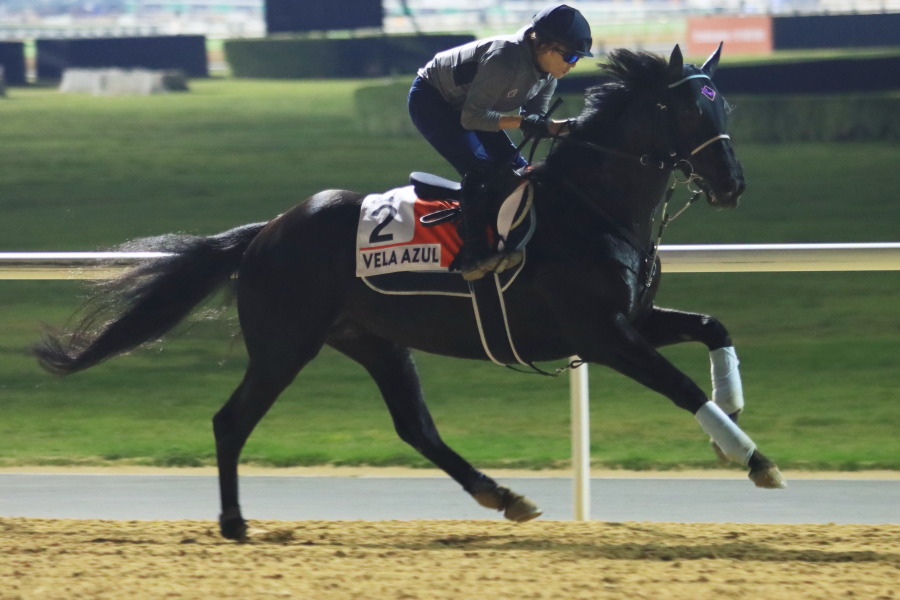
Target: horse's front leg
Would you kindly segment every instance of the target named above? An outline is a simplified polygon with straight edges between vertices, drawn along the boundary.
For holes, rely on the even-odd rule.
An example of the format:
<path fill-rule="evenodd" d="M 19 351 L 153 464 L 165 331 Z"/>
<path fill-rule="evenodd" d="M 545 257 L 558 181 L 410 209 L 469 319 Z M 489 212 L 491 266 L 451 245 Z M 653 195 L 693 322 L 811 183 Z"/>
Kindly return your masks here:
<path fill-rule="evenodd" d="M 716 402 L 711 402 L 696 384 L 657 351 L 653 343 L 641 334 L 623 314 L 615 314 L 611 320 L 611 332 L 615 339 L 614 351 L 601 361 L 624 374 L 671 399 L 676 405 L 693 413 L 701 427 L 711 438 L 729 460 L 748 467 L 750 479 L 759 487 L 770 488 L 785 488 L 785 481 L 777 467 L 758 450 L 753 442 Z M 657 344 L 661 339 L 654 339 Z"/>
<path fill-rule="evenodd" d="M 709 349 L 710 368 L 712 387 L 712 399 L 736 424 L 745 404 L 737 354 L 728 331 L 718 319 L 710 315 L 654 307 L 646 318 L 637 325 L 639 333 L 655 348 L 686 342 L 701 342 Z M 727 458 L 715 442 L 710 442 L 721 462 L 729 462 Z"/>

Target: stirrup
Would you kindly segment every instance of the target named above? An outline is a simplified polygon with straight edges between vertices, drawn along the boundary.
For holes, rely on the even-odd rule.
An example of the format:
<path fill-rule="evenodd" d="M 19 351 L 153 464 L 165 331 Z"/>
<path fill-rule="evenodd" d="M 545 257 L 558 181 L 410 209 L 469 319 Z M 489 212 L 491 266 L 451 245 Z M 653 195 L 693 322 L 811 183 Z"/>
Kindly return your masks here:
<path fill-rule="evenodd" d="M 497 253 L 478 261 L 473 265 L 461 265 L 460 271 L 464 280 L 469 281 L 474 281 L 479 279 L 490 273 L 500 273 L 514 267 L 519 265 L 523 259 L 523 251 L 516 251 L 509 253 Z"/>

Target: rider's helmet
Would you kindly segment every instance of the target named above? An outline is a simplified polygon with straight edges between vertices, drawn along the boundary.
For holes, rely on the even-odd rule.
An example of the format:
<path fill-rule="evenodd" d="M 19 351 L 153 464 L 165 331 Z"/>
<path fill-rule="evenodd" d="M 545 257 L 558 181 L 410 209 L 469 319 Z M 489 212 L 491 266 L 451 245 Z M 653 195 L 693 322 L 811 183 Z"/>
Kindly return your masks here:
<path fill-rule="evenodd" d="M 555 4 L 547 7 L 534 15 L 532 25 L 535 32 L 542 37 L 559 43 L 581 57 L 592 57 L 593 55 L 590 51 L 592 44 L 591 30 L 587 21 L 579 11 L 565 4 Z"/>

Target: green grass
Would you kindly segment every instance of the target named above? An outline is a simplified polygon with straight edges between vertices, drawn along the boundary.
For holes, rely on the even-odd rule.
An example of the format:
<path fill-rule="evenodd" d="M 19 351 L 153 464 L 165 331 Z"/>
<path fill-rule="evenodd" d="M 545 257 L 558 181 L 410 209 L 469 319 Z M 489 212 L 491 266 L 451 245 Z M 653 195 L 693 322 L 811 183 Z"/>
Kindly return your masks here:
<path fill-rule="evenodd" d="M 44 247 L 50 238 L 60 250 L 110 245 L 122 239 L 173 230 L 214 231 L 238 222 L 267 219 L 319 189 L 339 185 L 376 189 L 386 180 L 402 182 L 417 152 L 423 155 L 424 141 L 420 146 L 373 140 L 355 141 L 356 126 L 351 109 L 354 82 L 300 83 L 193 81 L 191 93 L 139 98 L 99 98 L 62 95 L 52 90 L 15 89 L 0 107 L 6 137 L 17 142 L 0 148 L 4 186 L 0 203 L 8 228 L 0 240 L 0 248 L 25 250 Z M 346 151 L 353 157 L 349 162 L 337 160 Z M 438 157 L 425 166 L 437 166 Z"/>
<path fill-rule="evenodd" d="M 276 82 L 213 80 L 192 82 L 190 93 L 140 98 L 99 98 L 62 95 L 47 89 L 11 89 L 0 107 L 6 142 L 0 148 L 0 250 L 92 250 L 136 237 L 175 231 L 214 233 L 241 223 L 266 220 L 320 189 L 338 187 L 377 192 L 403 183 L 410 169 L 452 173 L 425 143 L 417 139 L 377 139 L 358 134 L 351 93 L 366 81 Z M 900 422 L 900 394 L 897 390 L 900 288 L 896 273 L 674 275 L 667 277 L 658 301 L 664 305 L 716 314 L 730 327 L 740 355 L 748 406 L 742 423 L 766 452 L 787 467 L 841 469 L 900 468 L 896 431 Z M 77 283 L 0 280 L 0 464 L 53 464 L 125 462 L 175 466 L 211 463 L 213 453 L 210 419 L 240 379 L 245 359 L 230 310 L 220 320 L 200 320 L 166 342 L 60 381 L 41 372 L 23 350 L 40 335 L 40 322 L 62 324 L 84 294 Z M 698 205 L 670 228 L 666 243 L 894 241 L 897 236 L 900 147 L 884 144 L 744 146 L 737 140 L 750 185 L 739 210 L 715 212 Z M 569 456 L 568 380 L 522 375 L 488 364 L 417 354 L 427 399 L 446 441 L 477 465 L 541 467 L 565 464 Z M 280 399 L 246 446 L 245 460 L 272 465 L 324 464 L 428 465 L 397 438 L 374 386 L 359 366 L 326 349 Z M 706 441 L 692 417 L 658 396 L 603 367 L 591 367 L 592 456 L 596 464 L 632 468 L 713 467 Z M 666 349 L 666 354 L 708 390 L 708 360 L 702 346 Z"/>

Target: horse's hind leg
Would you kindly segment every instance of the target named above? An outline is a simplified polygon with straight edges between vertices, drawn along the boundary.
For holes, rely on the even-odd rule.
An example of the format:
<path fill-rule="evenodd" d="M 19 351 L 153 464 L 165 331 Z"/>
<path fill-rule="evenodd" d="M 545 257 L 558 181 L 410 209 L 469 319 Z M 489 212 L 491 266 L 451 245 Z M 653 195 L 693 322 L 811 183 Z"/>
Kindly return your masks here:
<path fill-rule="evenodd" d="M 362 365 L 374 379 L 381 392 L 389 410 L 399 437 L 454 479 L 483 506 L 504 512 L 505 517 L 514 521 L 525 521 L 538 517 L 541 513 L 540 509 L 528 499 L 502 486 L 476 469 L 448 446 L 441 438 L 423 398 L 417 371 L 409 349 L 363 332 L 349 334 L 346 329 L 340 339 L 329 339 L 328 343 Z"/>
<path fill-rule="evenodd" d="M 239 540 L 246 537 L 247 527 L 240 510 L 238 494 L 238 465 L 241 452 L 252 431 L 274 403 L 278 396 L 290 383 L 305 361 L 274 365 L 270 363 L 261 368 L 261 362 L 252 360 L 243 380 L 228 401 L 213 418 L 213 426 L 215 437 L 222 513 L 219 518 L 221 532 L 224 537 Z M 278 357 L 270 357 L 278 362 Z"/>
<path fill-rule="evenodd" d="M 230 539 L 243 539 L 247 530 L 239 505 L 238 482 L 238 463 L 244 445 L 254 429 L 274 403 L 281 392 L 290 384 L 301 369 L 316 356 L 324 343 L 325 332 L 333 316 L 325 303 L 320 303 L 319 310 L 298 300 L 294 302 L 275 303 L 259 305 L 246 301 L 242 308 L 241 318 L 249 359 L 248 367 L 243 380 L 226 403 L 213 418 L 221 501 L 220 529 L 223 536 Z M 282 314 L 277 306 L 282 306 L 286 312 L 296 314 Z"/>

